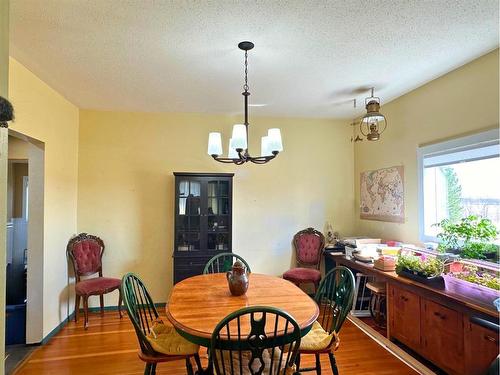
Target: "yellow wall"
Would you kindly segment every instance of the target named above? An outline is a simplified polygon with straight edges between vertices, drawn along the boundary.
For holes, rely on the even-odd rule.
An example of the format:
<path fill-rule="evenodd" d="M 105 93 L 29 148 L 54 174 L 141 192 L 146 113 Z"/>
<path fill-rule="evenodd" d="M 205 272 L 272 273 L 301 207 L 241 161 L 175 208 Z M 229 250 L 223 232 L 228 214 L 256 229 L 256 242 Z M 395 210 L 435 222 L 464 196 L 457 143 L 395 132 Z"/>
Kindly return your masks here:
<path fill-rule="evenodd" d="M 79 109 L 69 102 L 48 86 L 15 60 L 10 58 L 9 95 L 16 111 L 16 121 L 10 126 L 13 130 L 43 142 L 45 146 L 44 206 L 43 255 L 44 270 L 43 275 L 43 330 L 44 337 L 66 317 L 68 309 L 67 265 L 65 259 L 65 248 L 68 240 L 76 231 L 78 159 L 78 135 Z"/>
<path fill-rule="evenodd" d="M 0 96 L 7 97 L 8 93 L 8 81 L 9 59 L 9 0 L 0 0 Z"/>
<path fill-rule="evenodd" d="M 333 220 L 335 229 L 346 235 L 352 228 L 354 199 L 353 192 L 353 153 L 349 126 L 343 121 L 251 117 L 251 149 L 260 152 L 260 137 L 270 127 L 281 127 L 285 151 L 267 165 L 227 166 L 214 161 L 206 154 L 208 131 L 223 131 L 225 142 L 233 124 L 241 119 L 218 115 L 196 114 L 157 114 L 87 111 L 80 111 L 79 179 L 78 198 L 78 230 L 97 234 L 105 240 L 104 273 L 118 278 L 128 271 L 135 271 L 143 278 L 157 301 L 166 301 L 172 282 L 172 271 L 174 183 L 172 171 L 204 172 L 234 172 L 234 190 L 233 249 L 251 263 L 252 271 L 278 275 L 290 267 L 292 258 L 291 241 L 294 233 L 311 225 L 323 231 L 326 220 Z M 116 296 L 109 296 L 106 303 L 116 305 Z"/>
<path fill-rule="evenodd" d="M 415 90 L 383 106 L 381 112 L 388 118 L 388 128 L 379 142 L 358 142 L 355 146 L 355 172 L 354 176 L 356 199 L 356 234 L 400 240 L 406 242 L 419 243 L 418 230 L 417 164 L 416 151 L 419 146 L 499 126 L 499 53 L 498 49 Z M 380 222 L 359 219 L 359 177 L 361 172 L 395 165 L 404 165 L 405 211 L 406 220 L 404 224 Z"/>

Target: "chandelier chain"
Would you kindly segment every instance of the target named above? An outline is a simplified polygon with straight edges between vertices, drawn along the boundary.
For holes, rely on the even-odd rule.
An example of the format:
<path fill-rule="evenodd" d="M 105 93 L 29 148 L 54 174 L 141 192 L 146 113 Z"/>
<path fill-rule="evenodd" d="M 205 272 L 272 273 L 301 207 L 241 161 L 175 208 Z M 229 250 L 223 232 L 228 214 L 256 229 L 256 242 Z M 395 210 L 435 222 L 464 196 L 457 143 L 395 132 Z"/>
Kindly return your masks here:
<path fill-rule="evenodd" d="M 249 88 L 248 83 L 248 51 L 245 51 L 245 71 L 244 69 L 245 75 L 245 82 L 243 87 L 245 92 L 248 92 Z"/>

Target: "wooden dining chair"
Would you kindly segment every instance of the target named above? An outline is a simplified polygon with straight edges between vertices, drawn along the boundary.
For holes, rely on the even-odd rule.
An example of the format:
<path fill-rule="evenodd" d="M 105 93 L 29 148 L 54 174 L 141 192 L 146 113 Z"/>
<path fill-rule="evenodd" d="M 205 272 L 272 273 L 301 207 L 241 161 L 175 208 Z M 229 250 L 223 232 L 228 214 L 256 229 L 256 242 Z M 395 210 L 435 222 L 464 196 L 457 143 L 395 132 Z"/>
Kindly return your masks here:
<path fill-rule="evenodd" d="M 90 296 L 98 295 L 100 300 L 101 315 L 104 311 L 104 300 L 103 295 L 117 290 L 119 291 L 118 304 L 118 308 L 120 319 L 122 316 L 121 310 L 122 298 L 120 287 L 120 279 L 117 278 L 103 277 L 102 258 L 105 248 L 104 242 L 99 237 L 85 233 L 82 233 L 70 239 L 67 246 L 67 256 L 71 260 L 76 278 L 75 291 L 75 322 L 78 321 L 80 305 L 81 300 L 83 300 L 84 314 L 84 328 L 87 329 L 89 321 L 88 300 Z M 98 277 L 82 279 L 82 277 L 86 277 L 94 275 L 98 273 Z"/>
<path fill-rule="evenodd" d="M 187 371 L 189 375 L 194 374 L 191 362 L 191 356 L 195 359 L 198 369 L 201 370 L 202 368 L 198 352 L 200 347 L 189 342 L 179 335 L 172 326 L 164 325 L 160 318 L 154 303 L 150 295 L 145 286 L 138 276 L 132 273 L 128 273 L 122 278 L 121 287 L 125 306 L 129 317 L 133 325 L 140 345 L 139 358 L 146 363 L 144 375 L 152 375 L 156 374 L 156 367 L 158 363 L 167 362 L 178 360 L 185 360 Z M 156 350 L 160 346 L 170 353 L 161 353 Z"/>
<path fill-rule="evenodd" d="M 283 274 L 283 278 L 294 283 L 298 286 L 305 283 L 312 283 L 314 286 L 314 291 L 316 292 L 321 279 L 320 265 L 321 259 L 325 244 L 325 239 L 323 234 L 313 228 L 307 228 L 296 233 L 293 239 L 293 243 L 296 250 L 297 267 L 290 269 Z"/>
<path fill-rule="evenodd" d="M 220 273 L 224 273 L 231 270 L 235 260 L 240 260 L 244 264 L 247 274 L 251 272 L 250 266 L 248 264 L 241 256 L 231 252 L 227 252 L 225 253 L 221 253 L 216 255 L 209 260 L 205 266 L 203 273 L 204 274 Z"/>
<path fill-rule="evenodd" d="M 330 364 L 334 375 L 338 375 L 338 370 L 334 353 L 338 348 L 340 343 L 339 332 L 346 318 L 352 307 L 355 284 L 354 275 L 347 267 L 339 266 L 331 270 L 322 281 L 315 296 L 315 300 L 319 307 L 320 311 L 318 319 L 313 325 L 312 329 L 302 338 L 299 351 L 296 362 L 297 369 L 300 373 L 315 370 L 319 375 L 321 372 L 320 354 L 329 354 Z M 314 354 L 316 360 L 315 367 L 309 368 L 300 368 L 300 358 L 301 354 Z"/>
<path fill-rule="evenodd" d="M 297 354 L 301 339 L 300 327 L 291 315 L 277 308 L 264 306 L 254 306 L 240 309 L 230 314 L 220 321 L 215 328 L 211 338 L 210 351 L 210 365 L 217 375 L 229 374 L 236 375 L 258 375 L 262 374 L 277 375 L 291 375 L 295 373 L 294 362 Z"/>

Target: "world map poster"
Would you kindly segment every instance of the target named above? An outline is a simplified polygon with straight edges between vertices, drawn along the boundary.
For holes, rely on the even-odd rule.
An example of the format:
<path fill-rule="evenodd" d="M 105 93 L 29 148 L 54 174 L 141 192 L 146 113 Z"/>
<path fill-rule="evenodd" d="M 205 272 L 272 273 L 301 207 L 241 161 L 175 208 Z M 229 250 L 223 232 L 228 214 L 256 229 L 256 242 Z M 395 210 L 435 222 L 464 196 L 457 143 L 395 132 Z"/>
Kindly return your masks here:
<path fill-rule="evenodd" d="M 404 212 L 404 166 L 395 166 L 393 167 L 385 168 L 361 173 L 360 190 L 360 218 L 363 219 L 403 223 L 405 219 Z"/>

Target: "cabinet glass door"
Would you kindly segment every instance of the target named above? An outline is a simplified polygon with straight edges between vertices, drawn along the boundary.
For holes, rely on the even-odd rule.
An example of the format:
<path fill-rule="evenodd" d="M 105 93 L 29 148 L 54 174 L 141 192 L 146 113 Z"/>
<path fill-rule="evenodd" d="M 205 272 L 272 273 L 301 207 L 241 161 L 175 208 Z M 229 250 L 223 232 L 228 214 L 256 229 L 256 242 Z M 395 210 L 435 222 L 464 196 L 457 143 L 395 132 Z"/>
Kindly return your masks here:
<path fill-rule="evenodd" d="M 208 222 L 207 241 L 207 250 L 225 251 L 229 250 L 230 233 L 229 228 L 230 224 L 229 189 L 229 181 L 225 180 L 220 180 L 210 179 L 207 184 L 207 218 Z"/>
<path fill-rule="evenodd" d="M 197 181 L 185 180 L 181 180 L 178 184 L 178 209 L 177 232 L 177 237 L 176 241 L 177 245 L 177 251 L 199 251 L 201 248 L 200 237 L 201 201 L 201 183 Z"/>

